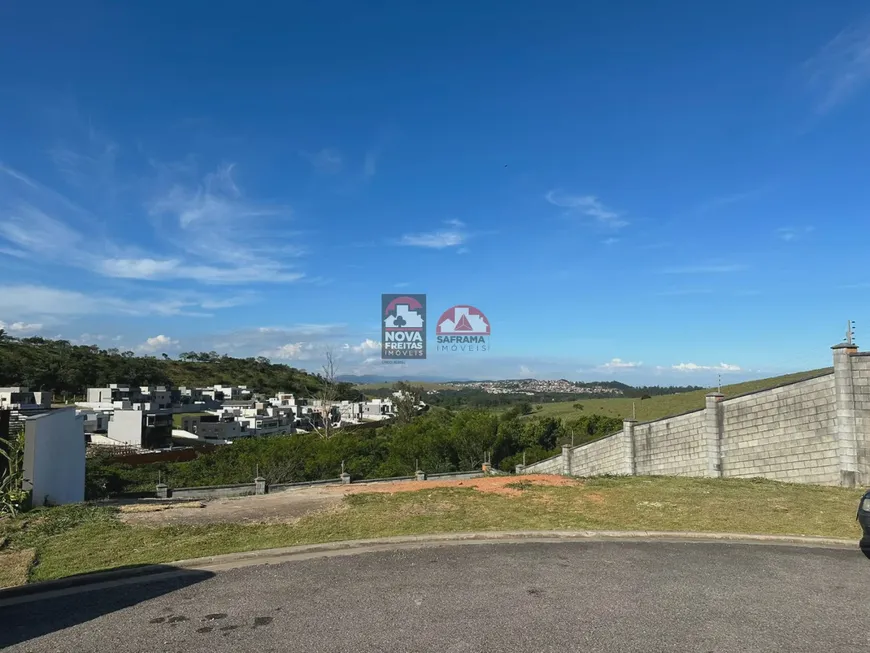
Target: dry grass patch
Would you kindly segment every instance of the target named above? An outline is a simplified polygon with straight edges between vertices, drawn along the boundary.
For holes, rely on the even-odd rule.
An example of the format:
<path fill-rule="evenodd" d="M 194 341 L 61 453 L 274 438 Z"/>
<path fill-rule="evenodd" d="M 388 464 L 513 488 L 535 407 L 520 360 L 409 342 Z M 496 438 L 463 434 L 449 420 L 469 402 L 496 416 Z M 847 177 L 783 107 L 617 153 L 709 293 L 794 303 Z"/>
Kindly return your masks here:
<path fill-rule="evenodd" d="M 22 550 L 0 552 L 0 589 L 18 586 L 27 583 L 30 569 L 35 559 L 36 554 L 36 550 L 31 548 Z"/>

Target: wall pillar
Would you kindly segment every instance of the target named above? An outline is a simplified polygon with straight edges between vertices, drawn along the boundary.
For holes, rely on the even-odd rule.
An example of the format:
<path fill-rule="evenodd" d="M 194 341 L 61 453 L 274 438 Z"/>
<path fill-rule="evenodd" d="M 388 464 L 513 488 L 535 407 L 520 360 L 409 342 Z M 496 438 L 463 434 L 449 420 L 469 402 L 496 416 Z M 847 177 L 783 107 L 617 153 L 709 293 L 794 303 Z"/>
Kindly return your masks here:
<path fill-rule="evenodd" d="M 258 476 L 254 480 L 255 495 L 262 495 L 266 493 L 266 479 Z"/>
<path fill-rule="evenodd" d="M 562 447 L 561 463 L 562 461 L 562 474 L 568 476 L 572 476 L 572 465 L 573 451 L 570 445 L 564 444 Z"/>
<path fill-rule="evenodd" d="M 846 487 L 855 487 L 862 479 L 858 479 L 857 441 L 856 434 L 856 418 L 852 363 L 851 356 L 857 352 L 857 346 L 851 343 L 841 343 L 832 347 L 833 353 L 835 404 L 836 408 L 835 431 L 840 467 L 840 485 Z"/>
<path fill-rule="evenodd" d="M 168 486 L 163 483 L 158 483 L 156 486 L 156 497 L 159 499 L 166 499 L 169 497 L 169 493 Z"/>
<path fill-rule="evenodd" d="M 636 476 L 635 442 L 634 437 L 634 427 L 637 421 L 633 419 L 623 419 L 623 432 L 625 443 L 625 469 L 627 474 Z"/>
<path fill-rule="evenodd" d="M 519 464 L 515 466 L 515 474 L 519 475 L 525 473 L 525 470 L 526 466 L 522 464 Z"/>
<path fill-rule="evenodd" d="M 704 476 L 716 478 L 723 476 L 723 464 L 722 445 L 724 437 L 723 410 L 722 401 L 725 396 L 719 392 L 706 394 L 704 421 L 702 435 L 703 439 L 702 450 L 706 463 Z"/>
<path fill-rule="evenodd" d="M 350 484 L 351 482 L 351 478 L 349 474 L 344 472 L 340 475 L 341 483 L 344 484 Z"/>
<path fill-rule="evenodd" d="M 422 481 L 426 480 L 426 474 L 425 472 L 421 470 L 417 470 L 415 473 L 415 479 L 418 481 Z"/>

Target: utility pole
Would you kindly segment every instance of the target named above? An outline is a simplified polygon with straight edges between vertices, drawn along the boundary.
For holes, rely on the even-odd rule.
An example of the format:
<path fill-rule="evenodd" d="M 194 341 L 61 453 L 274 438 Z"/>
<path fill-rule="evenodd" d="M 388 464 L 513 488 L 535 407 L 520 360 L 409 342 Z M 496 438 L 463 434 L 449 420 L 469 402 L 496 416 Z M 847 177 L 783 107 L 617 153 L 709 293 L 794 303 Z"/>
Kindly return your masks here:
<path fill-rule="evenodd" d="M 721 374 L 716 375 L 718 376 L 717 390 L 720 395 L 721 393 Z"/>

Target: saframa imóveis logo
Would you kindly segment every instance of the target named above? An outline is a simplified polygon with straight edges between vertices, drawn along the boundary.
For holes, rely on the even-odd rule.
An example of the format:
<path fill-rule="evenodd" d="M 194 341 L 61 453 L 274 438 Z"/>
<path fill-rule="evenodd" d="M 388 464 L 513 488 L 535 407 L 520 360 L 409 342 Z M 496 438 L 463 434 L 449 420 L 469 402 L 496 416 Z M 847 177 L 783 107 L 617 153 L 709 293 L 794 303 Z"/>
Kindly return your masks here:
<path fill-rule="evenodd" d="M 457 305 L 444 312 L 439 319 L 436 326 L 436 351 L 486 352 L 488 348 L 488 338 L 491 333 L 490 323 L 481 310 L 469 305 Z"/>

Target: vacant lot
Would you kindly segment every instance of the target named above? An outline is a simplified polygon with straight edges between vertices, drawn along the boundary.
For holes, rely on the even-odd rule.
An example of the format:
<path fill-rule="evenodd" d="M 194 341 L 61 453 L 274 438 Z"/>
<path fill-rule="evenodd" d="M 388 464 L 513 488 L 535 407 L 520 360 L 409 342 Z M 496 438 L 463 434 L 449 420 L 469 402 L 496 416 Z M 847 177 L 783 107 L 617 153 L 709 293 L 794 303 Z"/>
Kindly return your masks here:
<path fill-rule="evenodd" d="M 548 416 L 568 419 L 585 415 L 598 414 L 612 417 L 631 418 L 633 403 L 636 411 L 636 419 L 644 422 L 704 408 L 705 404 L 705 396 L 712 390 L 701 390 L 679 394 L 654 396 L 647 400 L 624 398 L 596 399 L 580 399 L 563 402 L 543 403 L 541 409 L 533 412 L 533 416 Z M 772 388 L 781 385 L 815 377 L 830 371 L 832 369 L 821 369 L 724 386 L 721 390 L 726 397 Z M 574 407 L 578 403 L 583 406 L 581 411 Z"/>
<path fill-rule="evenodd" d="M 544 476 L 487 478 L 462 481 L 427 481 L 378 486 L 321 489 L 322 495 L 289 492 L 268 497 L 249 497 L 193 507 L 144 512 L 121 511 L 118 507 L 79 505 L 37 510 L 21 518 L 0 520 L 0 538 L 7 537 L 3 553 L 34 549 L 37 556 L 28 573 L 29 580 L 41 580 L 120 566 L 163 562 L 247 550 L 372 537 L 467 531 L 577 529 L 692 531 L 809 535 L 855 538 L 861 537 L 854 517 L 861 490 L 788 484 L 769 481 L 647 477 L 576 479 Z M 215 520 L 213 508 L 224 506 L 222 518 Z M 190 512 L 190 519 L 178 519 L 181 510 Z"/>

